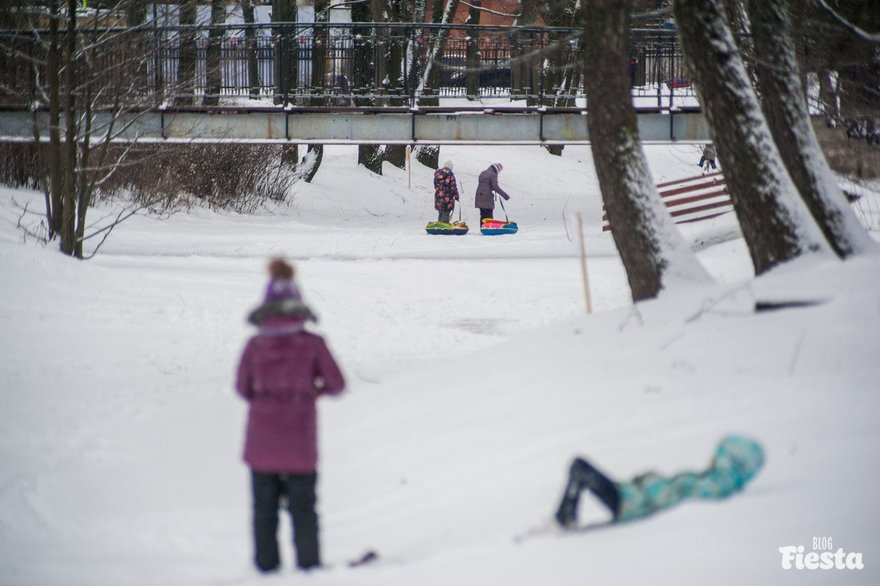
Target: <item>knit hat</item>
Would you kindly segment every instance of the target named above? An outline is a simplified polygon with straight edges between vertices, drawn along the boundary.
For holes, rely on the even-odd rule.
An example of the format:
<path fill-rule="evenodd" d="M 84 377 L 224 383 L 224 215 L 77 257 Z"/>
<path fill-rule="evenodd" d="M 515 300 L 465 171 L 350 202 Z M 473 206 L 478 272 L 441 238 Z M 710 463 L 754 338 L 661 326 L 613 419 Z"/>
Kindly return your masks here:
<path fill-rule="evenodd" d="M 294 281 L 294 267 L 282 258 L 273 258 L 268 265 L 269 281 L 264 294 L 264 302 L 248 314 L 248 322 L 261 328 L 262 333 L 272 332 L 276 334 L 287 333 L 300 330 L 290 330 L 289 324 L 278 327 L 272 324 L 272 320 L 276 318 L 293 319 L 297 321 L 304 321 L 308 320 L 317 321 L 317 318 L 310 308 L 302 302 L 300 290 Z"/>
<path fill-rule="evenodd" d="M 503 167 L 501 163 L 495 163 L 490 166 L 495 169 L 496 173 L 500 173 L 502 171 Z"/>
<path fill-rule="evenodd" d="M 265 302 L 269 302 L 284 299 L 290 299 L 301 300 L 301 294 L 297 286 L 293 281 L 294 272 L 294 268 L 282 258 L 273 258 L 268 265 L 268 269 L 270 280 L 267 286 L 264 298 Z"/>
<path fill-rule="evenodd" d="M 442 166 L 444 168 L 448 168 L 451 172 L 453 169 L 453 164 L 451 160 L 448 160 L 444 162 Z"/>
<path fill-rule="evenodd" d="M 317 318 L 308 306 L 301 301 L 297 286 L 289 281 L 271 281 L 266 292 L 266 301 L 251 312 L 248 317 L 248 321 L 253 324 L 262 327 L 266 321 L 275 318 L 294 318 L 301 321 L 310 320 L 317 322 Z M 274 285 L 281 282 L 276 292 Z"/>
<path fill-rule="evenodd" d="M 290 299 L 301 300 L 301 294 L 297 285 L 292 280 L 274 279 L 268 283 L 264 297 L 265 302 L 270 302 L 285 299 Z"/>

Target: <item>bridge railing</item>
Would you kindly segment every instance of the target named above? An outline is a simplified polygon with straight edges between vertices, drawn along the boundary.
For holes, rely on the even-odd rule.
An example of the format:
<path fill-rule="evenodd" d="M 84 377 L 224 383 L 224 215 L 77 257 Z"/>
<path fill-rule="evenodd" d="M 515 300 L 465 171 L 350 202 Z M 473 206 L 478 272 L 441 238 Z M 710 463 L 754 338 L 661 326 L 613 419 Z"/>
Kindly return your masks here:
<path fill-rule="evenodd" d="M 436 105 L 439 99 L 479 100 L 489 98 L 522 100 L 531 105 L 572 107 L 583 94 L 584 55 L 581 29 L 503 27 L 396 23 L 274 23 L 251 25 L 137 27 L 79 30 L 78 81 L 77 94 L 110 101 L 136 96 L 140 103 L 187 105 L 268 103 L 287 106 L 401 106 Z M 652 106 L 670 106 L 676 96 L 693 96 L 686 65 L 672 30 L 632 30 L 629 69 L 633 95 L 649 98 Z M 0 105 L 22 105 L 45 101 L 49 37 L 46 29 L 0 30 Z"/>

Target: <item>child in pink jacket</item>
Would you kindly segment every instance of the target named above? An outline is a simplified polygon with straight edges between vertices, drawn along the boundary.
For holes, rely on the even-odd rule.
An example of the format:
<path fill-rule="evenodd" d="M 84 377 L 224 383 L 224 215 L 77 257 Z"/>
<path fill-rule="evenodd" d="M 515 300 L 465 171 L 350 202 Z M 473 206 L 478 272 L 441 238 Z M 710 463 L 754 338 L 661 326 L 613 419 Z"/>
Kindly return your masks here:
<path fill-rule="evenodd" d="M 316 400 L 321 395 L 342 393 L 345 385 L 343 375 L 323 339 L 305 330 L 305 321 L 315 318 L 309 308 L 302 303 L 298 289 L 293 281 L 293 267 L 281 259 L 275 259 L 269 264 L 270 280 L 263 304 L 251 313 L 249 319 L 259 330 L 246 344 L 239 364 L 236 390 L 249 404 L 244 459 L 251 469 L 253 500 L 253 531 L 255 547 L 255 564 L 261 572 L 277 570 L 280 563 L 277 540 L 278 510 L 283 497 L 293 522 L 297 566 L 303 570 L 321 565 L 318 535 L 318 518 L 316 510 L 317 451 Z"/>

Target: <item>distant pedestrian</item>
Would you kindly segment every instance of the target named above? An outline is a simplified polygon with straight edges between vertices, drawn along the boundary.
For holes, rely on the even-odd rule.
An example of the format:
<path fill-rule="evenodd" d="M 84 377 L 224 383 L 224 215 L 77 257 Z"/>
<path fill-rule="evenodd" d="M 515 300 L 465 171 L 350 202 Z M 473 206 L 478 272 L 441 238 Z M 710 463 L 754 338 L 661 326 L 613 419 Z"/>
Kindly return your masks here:
<path fill-rule="evenodd" d="M 449 223 L 452 211 L 455 205 L 455 202 L 459 200 L 459 194 L 456 182 L 456 178 L 453 172 L 453 163 L 448 160 L 444 162 L 442 167 L 436 170 L 434 174 L 435 204 L 435 208 L 438 212 L 438 222 Z"/>
<path fill-rule="evenodd" d="M 717 169 L 716 162 L 716 151 L 713 144 L 709 143 L 704 147 L 700 161 L 698 165 L 706 171 L 708 171 L 710 166 L 713 170 Z"/>
<path fill-rule="evenodd" d="M 502 169 L 501 163 L 493 163 L 490 167 L 483 171 L 479 176 L 475 199 L 475 207 L 480 210 L 480 217 L 481 225 L 484 220 L 493 218 L 493 212 L 495 205 L 495 195 L 496 193 L 508 201 L 511 197 L 499 187 L 498 180 L 498 176 Z"/>
<path fill-rule="evenodd" d="M 638 70 L 639 61 L 637 55 L 634 54 L 630 56 L 629 63 L 630 84 L 631 88 L 636 86 L 636 82 Z"/>
<path fill-rule="evenodd" d="M 340 96 L 341 96 L 338 101 L 339 105 L 355 107 L 355 103 L 349 80 L 345 75 L 340 73 L 336 78 L 336 87 Z"/>
<path fill-rule="evenodd" d="M 284 504 L 292 518 L 297 565 L 301 570 L 321 566 L 318 517 L 315 509 L 317 472 L 317 424 L 316 401 L 319 396 L 342 393 L 345 385 L 343 375 L 322 338 L 305 330 L 305 322 L 315 317 L 303 303 L 298 289 L 293 281 L 294 268 L 282 259 L 273 259 L 269 265 L 270 278 L 263 303 L 249 315 L 249 321 L 258 327 L 258 332 L 246 343 L 237 372 L 236 391 L 249 403 L 244 458 L 251 470 L 253 517 L 254 563 L 261 572 L 268 572 L 278 569 L 280 562 L 277 540 L 278 510 Z"/>

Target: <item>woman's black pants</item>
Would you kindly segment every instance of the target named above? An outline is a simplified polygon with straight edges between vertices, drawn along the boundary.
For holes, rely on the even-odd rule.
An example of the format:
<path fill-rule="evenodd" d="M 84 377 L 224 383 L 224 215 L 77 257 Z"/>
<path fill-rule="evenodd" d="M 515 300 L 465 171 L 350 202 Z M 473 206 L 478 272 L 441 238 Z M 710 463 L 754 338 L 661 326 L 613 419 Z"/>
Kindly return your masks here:
<path fill-rule="evenodd" d="M 318 518 L 315 508 L 317 474 L 288 474 L 266 473 L 252 470 L 253 518 L 253 530 L 255 549 L 255 563 L 258 569 L 265 572 L 277 569 L 280 563 L 277 539 L 277 531 L 279 520 L 279 511 L 283 502 L 292 518 L 294 543 L 298 568 L 307 569 L 320 565 L 320 554 L 318 537 Z"/>

